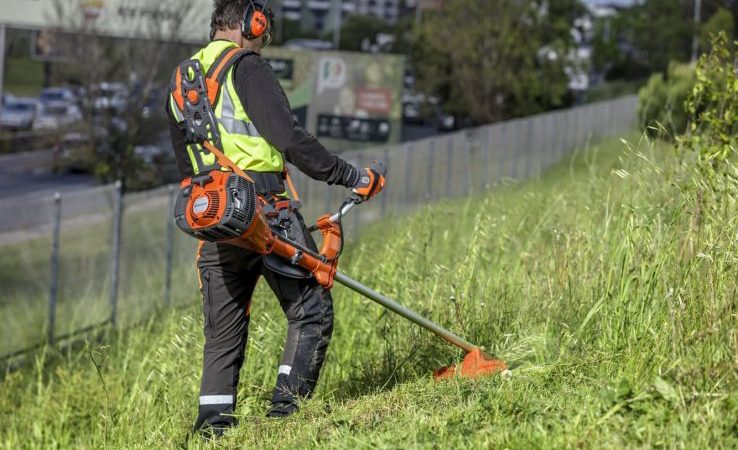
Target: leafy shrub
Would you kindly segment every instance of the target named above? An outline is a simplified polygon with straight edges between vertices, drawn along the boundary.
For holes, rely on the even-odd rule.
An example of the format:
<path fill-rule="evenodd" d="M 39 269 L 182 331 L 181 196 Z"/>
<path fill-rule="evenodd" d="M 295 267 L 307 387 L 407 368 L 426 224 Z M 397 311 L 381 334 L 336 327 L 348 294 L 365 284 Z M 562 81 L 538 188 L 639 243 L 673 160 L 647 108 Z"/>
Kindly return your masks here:
<path fill-rule="evenodd" d="M 685 104 L 689 119 L 689 128 L 679 140 L 682 148 L 692 151 L 698 156 L 703 167 L 711 169 L 720 174 L 730 176 L 735 169 L 736 147 L 738 143 L 738 78 L 736 71 L 738 52 L 730 51 L 725 33 L 721 33 L 713 42 L 711 51 L 700 58 L 695 71 L 696 81 Z"/>
<path fill-rule="evenodd" d="M 639 92 L 639 121 L 642 126 L 650 130 L 650 134 L 670 138 L 683 133 L 687 124 L 687 116 L 684 104 L 695 82 L 694 70 L 691 65 L 678 64 L 671 62 L 665 78 L 662 73 L 653 74 L 646 85 Z"/>

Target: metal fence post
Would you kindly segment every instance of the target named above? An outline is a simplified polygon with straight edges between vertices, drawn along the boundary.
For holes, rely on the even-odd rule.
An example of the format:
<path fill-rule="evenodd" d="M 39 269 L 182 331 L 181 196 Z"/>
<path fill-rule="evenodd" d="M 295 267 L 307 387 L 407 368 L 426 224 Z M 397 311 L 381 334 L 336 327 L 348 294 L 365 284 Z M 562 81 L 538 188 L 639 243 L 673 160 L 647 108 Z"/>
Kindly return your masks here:
<path fill-rule="evenodd" d="M 490 184 L 489 178 L 490 176 L 490 162 L 491 142 L 492 126 L 487 126 L 485 130 L 485 135 L 482 158 L 483 170 L 481 179 L 480 184 L 480 191 L 483 192 L 489 188 Z"/>
<path fill-rule="evenodd" d="M 497 136 L 497 143 L 495 144 L 496 152 L 496 162 L 497 166 L 495 172 L 496 173 L 495 178 L 496 182 L 500 181 L 504 178 L 509 177 L 507 170 L 509 164 L 507 159 L 508 151 L 508 147 L 507 143 L 509 138 L 508 133 L 509 123 L 501 123 L 499 126 Z"/>
<path fill-rule="evenodd" d="M 49 302 L 47 340 L 48 344 L 52 346 L 55 342 L 55 333 L 56 311 L 58 296 L 58 280 L 59 258 L 61 219 L 61 194 L 57 192 L 54 196 L 53 232 L 52 237 L 51 266 L 49 297 Z"/>
<path fill-rule="evenodd" d="M 426 197 L 429 201 L 433 199 L 433 179 L 435 178 L 433 175 L 434 170 L 435 142 L 433 139 L 428 142 L 428 155 L 427 162 L 428 160 L 427 169 L 427 180 Z"/>
<path fill-rule="evenodd" d="M 452 191 L 452 180 L 453 156 L 453 144 L 454 146 L 453 138 L 453 134 L 449 135 L 447 143 L 446 174 L 446 188 L 445 197 L 450 199 Z"/>
<path fill-rule="evenodd" d="M 110 271 L 110 276 L 111 280 L 109 301 L 110 305 L 110 320 L 111 324 L 116 325 L 118 320 L 117 315 L 119 276 L 120 255 L 123 200 L 122 185 L 120 180 L 115 183 L 114 197 L 113 237 L 112 235 L 112 251 Z"/>
<path fill-rule="evenodd" d="M 168 189 L 170 200 L 169 216 L 167 218 L 167 230 L 166 253 L 166 264 L 163 297 L 164 295 L 164 306 L 170 306 L 171 302 L 171 290 L 173 266 L 174 236 L 174 222 L 173 215 L 175 204 L 175 185 L 170 185 Z"/>
<path fill-rule="evenodd" d="M 548 117 L 548 113 L 540 117 L 539 124 L 535 128 L 535 150 L 536 154 L 534 172 L 534 177 L 539 177 L 542 172 L 542 168 L 544 163 L 545 153 L 545 146 L 544 142 L 547 136 L 547 130 L 546 126 Z"/>
<path fill-rule="evenodd" d="M 464 142 L 466 143 L 461 150 L 464 155 L 464 167 L 462 168 L 461 179 L 463 195 L 471 195 L 472 191 L 472 185 L 471 181 L 472 173 L 472 154 L 477 147 L 478 141 L 468 133 L 464 133 Z"/>
<path fill-rule="evenodd" d="M 413 181 L 412 176 L 412 147 L 410 144 L 406 144 L 402 147 L 405 154 L 405 175 L 404 198 L 404 204 L 409 205 L 411 201 L 411 182 Z"/>

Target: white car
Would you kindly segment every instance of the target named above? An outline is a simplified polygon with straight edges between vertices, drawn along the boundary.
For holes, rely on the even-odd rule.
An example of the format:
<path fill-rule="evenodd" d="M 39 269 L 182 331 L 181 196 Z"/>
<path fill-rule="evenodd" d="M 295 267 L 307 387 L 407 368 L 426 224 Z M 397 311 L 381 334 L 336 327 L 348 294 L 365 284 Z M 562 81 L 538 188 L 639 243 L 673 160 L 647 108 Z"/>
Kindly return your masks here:
<path fill-rule="evenodd" d="M 40 130 L 57 129 L 63 126 L 70 125 L 82 120 L 83 116 L 78 106 L 71 104 L 61 104 L 43 105 L 33 125 L 33 130 Z"/>
<path fill-rule="evenodd" d="M 121 115 L 124 112 L 127 106 L 128 98 L 128 89 L 121 83 L 110 83 L 104 82 L 94 86 L 92 92 L 94 97 L 93 102 L 93 106 L 95 110 L 113 110 Z"/>
<path fill-rule="evenodd" d="M 49 88 L 44 88 L 39 97 L 40 102 L 45 106 L 55 106 L 76 104 L 78 99 L 72 89 L 60 87 L 53 87 Z"/>
<path fill-rule="evenodd" d="M 40 105 L 35 99 L 29 98 L 13 98 L 6 101 L 0 112 L 0 128 L 11 130 L 30 130 L 32 127 L 38 115 Z"/>

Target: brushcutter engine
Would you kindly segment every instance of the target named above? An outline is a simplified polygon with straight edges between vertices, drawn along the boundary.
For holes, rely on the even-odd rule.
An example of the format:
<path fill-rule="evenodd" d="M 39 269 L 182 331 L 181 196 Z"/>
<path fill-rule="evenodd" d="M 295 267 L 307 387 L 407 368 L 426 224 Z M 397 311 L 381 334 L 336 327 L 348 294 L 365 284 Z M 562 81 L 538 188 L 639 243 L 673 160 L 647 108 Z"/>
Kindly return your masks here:
<path fill-rule="evenodd" d="M 175 219 L 179 228 L 186 233 L 198 239 L 213 242 L 223 242 L 239 246 L 263 254 L 269 253 L 268 243 L 273 237 L 263 213 L 260 200 L 257 195 L 254 183 L 233 172 L 214 170 L 204 175 L 185 179 L 182 183 L 175 207 Z"/>

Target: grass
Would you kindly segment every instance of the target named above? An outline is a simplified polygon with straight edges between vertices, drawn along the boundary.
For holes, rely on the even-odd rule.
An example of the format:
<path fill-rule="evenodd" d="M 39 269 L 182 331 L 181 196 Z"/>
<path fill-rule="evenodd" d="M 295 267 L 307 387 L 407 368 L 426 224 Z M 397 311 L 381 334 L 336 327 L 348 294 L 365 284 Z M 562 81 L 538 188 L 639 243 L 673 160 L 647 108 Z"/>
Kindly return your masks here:
<path fill-rule="evenodd" d="M 719 196 L 690 188 L 691 173 L 668 145 L 641 141 L 634 135 L 629 146 L 611 140 L 582 153 L 533 182 L 508 185 L 483 196 L 430 206 L 413 215 L 369 228 L 343 260 L 344 271 L 504 357 L 513 367 L 512 376 L 434 383 L 429 371 L 462 355 L 427 333 L 340 287 L 334 290 L 337 322 L 334 338 L 318 390 L 297 415 L 283 421 L 264 419 L 284 335 L 285 323 L 275 299 L 261 285 L 255 297 L 248 353 L 239 396 L 240 426 L 215 444 L 188 434 L 196 409 L 202 339 L 200 310 L 197 306 L 153 316 L 144 326 L 107 335 L 103 345 L 90 341 L 82 351 L 40 354 L 33 368 L 6 374 L 0 390 L 0 447 L 15 448 L 660 448 L 735 448 L 738 444 L 738 406 L 736 316 L 738 262 L 734 186 Z"/>
<path fill-rule="evenodd" d="M 100 215 L 82 227 L 65 225 L 61 232 L 56 336 L 63 336 L 85 327 L 99 324 L 109 319 L 111 309 L 109 304 L 112 227 L 112 213 Z M 46 339 L 49 296 L 51 239 L 46 237 L 3 246 L 0 255 L 0 285 L 4 286 L 0 299 L 0 313 L 5 317 L 14 317 L 0 329 L 0 356 L 40 343 Z M 165 196 L 148 211 L 132 209 L 124 214 L 122 226 L 118 311 L 120 323 L 125 326 L 140 320 L 163 306 L 164 269 L 166 258 L 166 225 L 169 207 Z M 175 235 L 174 258 L 172 278 L 172 298 L 178 303 L 192 304 L 198 295 L 192 288 L 196 283 L 196 275 L 193 269 L 196 242 L 178 231 Z"/>

